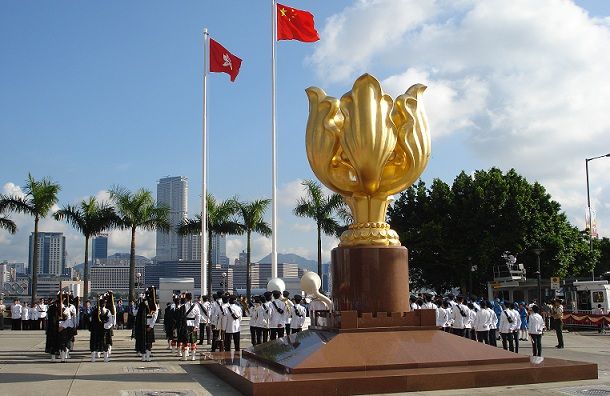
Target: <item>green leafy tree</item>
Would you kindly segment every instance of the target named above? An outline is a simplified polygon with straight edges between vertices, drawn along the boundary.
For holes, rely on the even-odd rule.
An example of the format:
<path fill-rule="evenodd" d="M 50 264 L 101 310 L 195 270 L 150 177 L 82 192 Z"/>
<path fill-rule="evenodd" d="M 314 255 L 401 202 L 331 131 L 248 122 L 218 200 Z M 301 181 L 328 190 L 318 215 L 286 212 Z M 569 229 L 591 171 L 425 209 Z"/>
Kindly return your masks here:
<path fill-rule="evenodd" d="M 58 200 L 58 194 L 61 189 L 60 185 L 47 178 L 35 180 L 30 173 L 23 189 L 25 196 L 5 195 L 0 195 L 0 212 L 6 211 L 26 214 L 34 217 L 34 230 L 33 241 L 38 242 L 39 226 L 39 221 L 47 216 Z M 34 243 L 32 261 L 31 265 L 32 279 L 31 295 L 32 301 L 37 301 L 37 285 L 39 266 L 39 250 L 38 243 Z"/>
<path fill-rule="evenodd" d="M 207 287 L 208 293 L 212 294 L 212 267 L 211 262 L 212 240 L 213 235 L 227 234 L 231 235 L 240 234 L 241 230 L 240 224 L 233 219 L 237 214 L 239 210 L 239 202 L 234 198 L 218 202 L 211 194 L 207 194 L 207 209 L 208 251 L 205 253 L 208 255 L 207 278 Z M 195 219 L 185 219 L 178 227 L 177 232 L 181 235 L 200 235 L 202 226 L 201 219 L 201 215 L 196 215 Z"/>
<path fill-rule="evenodd" d="M 600 275 L 605 273 L 610 272 L 610 238 L 604 237 L 600 239 L 594 239 L 593 244 L 594 250 L 599 251 L 599 259 L 598 264 L 595 269 L 596 274 Z"/>
<path fill-rule="evenodd" d="M 11 220 L 7 217 L 0 217 L 0 229 L 4 229 L 8 231 L 9 233 L 14 234 L 16 233 L 17 229 L 16 224 Z"/>
<path fill-rule="evenodd" d="M 89 239 L 103 232 L 111 229 L 120 226 L 120 219 L 116 214 L 113 207 L 106 203 L 97 201 L 95 197 L 91 197 L 87 200 L 81 201 L 80 206 L 72 205 L 67 205 L 54 214 L 54 218 L 59 221 L 63 220 L 69 223 L 80 232 L 82 233 L 85 239 L 84 268 L 83 281 L 84 279 L 84 295 L 86 299 L 89 295 L 88 283 L 89 281 Z"/>
<path fill-rule="evenodd" d="M 240 234 L 245 234 L 247 243 L 246 252 L 247 255 L 246 260 L 246 296 L 249 301 L 251 294 L 251 273 L 250 269 L 251 265 L 251 237 L 252 233 L 258 233 L 266 237 L 270 236 L 272 232 L 271 228 L 268 223 L 264 221 L 264 215 L 271 201 L 268 199 L 260 199 L 249 202 L 240 202 L 238 211 L 237 213 L 240 220 L 239 227 Z"/>
<path fill-rule="evenodd" d="M 335 218 L 336 213 L 343 205 L 343 201 L 341 195 L 335 193 L 328 195 L 324 194 L 321 186 L 318 182 L 311 180 L 306 180 L 301 183 L 305 187 L 306 196 L 298 200 L 293 212 L 296 216 L 311 218 L 316 222 L 317 230 L 317 255 L 318 275 L 322 278 L 322 245 L 321 238 L 323 233 L 327 235 L 336 235 L 341 227 Z"/>
<path fill-rule="evenodd" d="M 590 271 L 598 253 L 588 251 L 586 235 L 570 224 L 558 203 L 554 201 L 539 183 L 530 183 L 513 169 L 505 173 L 496 168 L 486 171 L 480 170 L 471 175 L 462 172 L 455 179 L 451 187 L 439 180 L 434 180 L 429 189 L 421 181 L 405 191 L 388 211 L 388 221 L 399 234 L 404 245 L 410 249 L 409 260 L 412 281 L 415 287 L 430 287 L 442 292 L 455 286 L 481 296 L 485 291 L 485 283 L 493 278 L 493 267 L 502 262 L 501 255 L 506 251 L 518 256 L 520 262 L 525 263 L 529 273 L 535 272 L 536 258 L 532 251 L 536 246 L 545 249 L 541 257 L 543 277 L 585 274 Z"/>
<path fill-rule="evenodd" d="M 120 223 L 121 228 L 130 230 L 131 234 L 130 257 L 129 284 L 129 299 L 135 301 L 135 282 L 136 278 L 135 273 L 135 264 L 136 232 L 139 229 L 150 231 L 158 230 L 166 232 L 170 230 L 171 226 L 169 222 L 169 208 L 164 206 L 157 206 L 151 192 L 148 190 L 142 189 L 132 192 L 122 187 L 117 186 L 110 189 L 110 197 L 113 201 L 115 205 L 115 210 L 120 219 Z"/>

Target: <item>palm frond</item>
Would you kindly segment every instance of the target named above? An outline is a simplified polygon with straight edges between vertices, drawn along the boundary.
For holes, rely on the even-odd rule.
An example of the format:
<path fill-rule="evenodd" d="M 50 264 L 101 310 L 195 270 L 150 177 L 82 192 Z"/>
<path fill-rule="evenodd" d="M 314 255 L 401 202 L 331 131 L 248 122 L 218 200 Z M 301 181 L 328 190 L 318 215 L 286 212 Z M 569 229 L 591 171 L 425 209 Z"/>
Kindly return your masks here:
<path fill-rule="evenodd" d="M 177 228 L 176 232 L 180 235 L 197 235 L 201 233 L 202 226 L 201 217 L 200 215 L 196 215 L 195 219 L 184 219 L 181 223 Z"/>
<path fill-rule="evenodd" d="M 75 206 L 67 205 L 62 209 L 56 211 L 53 216 L 55 220 L 60 221 L 64 220 L 70 224 L 76 229 L 80 232 L 84 234 L 88 234 L 87 223 L 83 212 Z"/>
<path fill-rule="evenodd" d="M 4 217 L 0 217 L 0 228 L 3 229 L 7 230 L 10 234 L 15 234 L 17 230 L 16 224 L 11 220 L 8 218 Z"/>
<path fill-rule="evenodd" d="M 14 195 L 0 195 L 0 213 L 5 212 L 9 212 L 22 213 L 28 215 L 34 216 L 36 213 L 35 208 L 30 201 L 23 197 L 18 196 Z"/>
<path fill-rule="evenodd" d="M 59 184 L 55 183 L 48 178 L 43 178 L 40 180 L 35 180 L 30 173 L 24 189 L 26 196 L 30 196 L 30 200 L 35 209 L 36 213 L 41 217 L 45 217 L 52 208 L 58 201 L 58 193 L 62 190 Z"/>

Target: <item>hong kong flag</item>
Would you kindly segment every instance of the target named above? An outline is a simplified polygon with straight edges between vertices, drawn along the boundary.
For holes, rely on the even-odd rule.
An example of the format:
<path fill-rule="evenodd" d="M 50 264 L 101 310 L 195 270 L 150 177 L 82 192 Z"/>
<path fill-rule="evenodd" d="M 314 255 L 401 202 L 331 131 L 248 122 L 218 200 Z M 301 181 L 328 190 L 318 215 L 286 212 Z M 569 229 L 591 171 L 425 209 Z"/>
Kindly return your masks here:
<path fill-rule="evenodd" d="M 296 40 L 304 42 L 314 42 L 319 40 L 319 36 L 314 25 L 314 17 L 310 12 L 296 9 L 277 3 L 277 40 Z"/>
<path fill-rule="evenodd" d="M 239 72 L 242 60 L 228 51 L 224 47 L 214 40 L 210 38 L 209 52 L 210 54 L 210 72 L 223 72 L 229 74 L 231 82 L 234 82 Z"/>

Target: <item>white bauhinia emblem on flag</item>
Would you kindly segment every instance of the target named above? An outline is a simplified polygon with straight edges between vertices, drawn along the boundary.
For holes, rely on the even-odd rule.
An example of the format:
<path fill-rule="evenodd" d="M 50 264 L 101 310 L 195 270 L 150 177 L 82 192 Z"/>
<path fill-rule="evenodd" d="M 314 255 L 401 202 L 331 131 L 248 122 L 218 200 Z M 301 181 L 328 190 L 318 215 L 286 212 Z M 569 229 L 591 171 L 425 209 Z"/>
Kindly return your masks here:
<path fill-rule="evenodd" d="M 223 59 L 224 61 L 223 66 L 228 66 L 232 71 L 232 64 L 231 59 L 228 54 L 223 54 Z"/>

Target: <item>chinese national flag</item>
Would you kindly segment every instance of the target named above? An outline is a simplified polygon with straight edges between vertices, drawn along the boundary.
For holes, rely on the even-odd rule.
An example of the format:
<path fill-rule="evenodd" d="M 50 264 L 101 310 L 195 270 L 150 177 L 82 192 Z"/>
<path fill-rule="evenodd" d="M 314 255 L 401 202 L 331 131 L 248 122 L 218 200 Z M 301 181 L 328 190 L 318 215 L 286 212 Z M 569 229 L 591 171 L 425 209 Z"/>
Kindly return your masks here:
<path fill-rule="evenodd" d="M 242 60 L 228 51 L 224 47 L 214 40 L 210 38 L 209 52 L 210 62 L 209 68 L 210 72 L 223 72 L 230 75 L 230 79 L 233 83 L 239 72 Z"/>
<path fill-rule="evenodd" d="M 277 40 L 296 40 L 304 42 L 314 42 L 319 40 L 319 36 L 314 25 L 314 17 L 310 12 L 296 9 L 277 3 Z"/>

